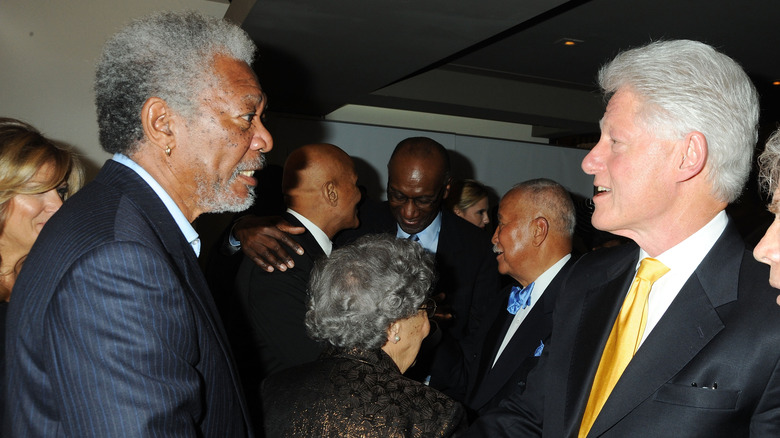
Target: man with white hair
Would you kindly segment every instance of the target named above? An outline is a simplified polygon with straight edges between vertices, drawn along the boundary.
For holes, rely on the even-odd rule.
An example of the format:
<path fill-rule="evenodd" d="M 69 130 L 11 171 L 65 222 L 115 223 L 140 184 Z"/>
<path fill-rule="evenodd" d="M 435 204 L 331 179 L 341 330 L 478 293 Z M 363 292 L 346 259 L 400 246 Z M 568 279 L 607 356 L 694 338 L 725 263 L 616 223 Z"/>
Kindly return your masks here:
<path fill-rule="evenodd" d="M 583 170 L 595 178 L 593 226 L 632 239 L 635 243 L 589 253 L 580 259 L 565 282 L 556 307 L 551 338 L 522 395 L 516 393 L 472 426 L 469 436 L 622 437 L 780 437 L 780 307 L 772 305 L 777 292 L 766 283 L 767 269 L 753 259 L 724 209 L 739 196 L 750 170 L 759 110 L 757 93 L 744 71 L 736 62 L 705 44 L 692 41 L 664 41 L 624 52 L 600 70 L 599 83 L 610 100 L 601 123 L 601 138 L 582 162 Z"/>

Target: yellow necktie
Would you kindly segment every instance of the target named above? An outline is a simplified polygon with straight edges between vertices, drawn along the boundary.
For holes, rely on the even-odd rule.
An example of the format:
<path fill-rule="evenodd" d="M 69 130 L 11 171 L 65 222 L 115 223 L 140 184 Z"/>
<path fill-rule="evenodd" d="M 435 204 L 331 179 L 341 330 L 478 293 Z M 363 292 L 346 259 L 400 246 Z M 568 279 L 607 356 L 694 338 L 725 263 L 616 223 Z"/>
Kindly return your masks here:
<path fill-rule="evenodd" d="M 648 306 L 648 297 L 653 283 L 670 270 L 664 264 L 653 258 L 644 258 L 641 263 L 631 287 L 625 299 L 606 344 L 595 376 L 579 432 L 579 438 L 586 437 L 612 390 L 638 348 L 643 335 L 647 320 Z"/>

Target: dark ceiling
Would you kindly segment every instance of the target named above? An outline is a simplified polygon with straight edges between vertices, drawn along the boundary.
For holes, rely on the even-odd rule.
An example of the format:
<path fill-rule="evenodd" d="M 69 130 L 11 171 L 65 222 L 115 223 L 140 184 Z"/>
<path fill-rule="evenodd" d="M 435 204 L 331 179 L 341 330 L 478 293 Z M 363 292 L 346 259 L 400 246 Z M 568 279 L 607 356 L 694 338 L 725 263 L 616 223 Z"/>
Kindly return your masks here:
<path fill-rule="evenodd" d="M 597 68 L 621 50 L 657 39 L 689 38 L 704 41 L 738 60 L 752 77 L 762 97 L 762 127 L 772 129 L 780 118 L 778 110 L 779 89 L 770 83 L 780 77 L 780 58 L 771 47 L 780 47 L 780 34 L 775 26 L 780 17 L 779 0 L 591 0 L 587 1 L 543 0 L 336 0 L 248 0 L 242 13 L 234 0 L 226 15 L 238 21 L 260 46 L 259 78 L 270 96 L 271 111 L 320 117 L 348 104 L 376 106 L 534 125 L 534 136 L 550 138 L 552 143 L 562 144 L 583 142 L 597 134 L 603 104 L 594 84 Z M 566 38 L 580 41 L 572 47 L 562 44 Z"/>

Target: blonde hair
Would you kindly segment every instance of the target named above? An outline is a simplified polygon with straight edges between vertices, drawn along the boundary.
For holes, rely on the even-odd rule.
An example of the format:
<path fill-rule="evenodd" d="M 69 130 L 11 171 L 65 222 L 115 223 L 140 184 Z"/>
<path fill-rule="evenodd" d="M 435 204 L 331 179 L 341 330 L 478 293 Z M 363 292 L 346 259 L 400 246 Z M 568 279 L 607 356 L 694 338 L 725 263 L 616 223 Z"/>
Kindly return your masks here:
<path fill-rule="evenodd" d="M 487 187 L 478 181 L 471 179 L 464 179 L 464 180 L 452 182 L 450 193 L 447 199 L 447 208 L 454 211 L 455 207 L 462 212 L 474 205 L 482 199 L 488 197 L 489 193 Z"/>
<path fill-rule="evenodd" d="M 3 232 L 11 199 L 20 194 L 39 194 L 53 189 L 64 183 L 68 185 L 67 197 L 80 188 L 84 179 L 83 168 L 75 155 L 69 151 L 58 146 L 44 136 L 36 129 L 27 123 L 11 118 L 0 118 L 0 236 Z M 48 164 L 52 166 L 53 172 L 49 180 L 39 183 L 32 183 L 32 180 L 40 168 Z M 0 295 L 7 292 L 0 285 Z"/>

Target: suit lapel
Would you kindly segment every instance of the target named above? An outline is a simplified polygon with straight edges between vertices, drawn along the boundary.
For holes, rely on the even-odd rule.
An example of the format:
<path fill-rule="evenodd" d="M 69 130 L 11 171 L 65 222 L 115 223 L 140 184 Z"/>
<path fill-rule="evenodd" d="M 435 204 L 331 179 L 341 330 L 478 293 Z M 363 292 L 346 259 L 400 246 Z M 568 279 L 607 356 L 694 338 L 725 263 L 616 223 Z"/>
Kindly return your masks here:
<path fill-rule="evenodd" d="M 178 268 L 180 274 L 179 278 L 183 285 L 184 292 L 193 297 L 214 334 L 220 348 L 228 362 L 234 389 L 238 394 L 242 394 L 231 351 L 226 341 L 227 337 L 209 289 L 191 246 L 186 240 L 171 214 L 151 187 L 133 170 L 112 160 L 108 160 L 101 171 L 99 178 L 103 183 L 116 188 L 127 196 L 129 200 L 137 206 L 139 211 L 147 220 L 169 257 L 171 263 Z M 242 411 L 249 427 L 249 417 L 242 397 L 240 397 Z"/>
<path fill-rule="evenodd" d="M 624 372 L 599 415 L 591 430 L 591 436 L 597 436 L 612 426 L 653 395 L 662 385 L 670 380 L 684 368 L 724 327 L 715 307 L 737 300 L 738 276 L 744 245 L 733 227 L 729 226 L 685 284 L 666 312 L 640 348 Z"/>
<path fill-rule="evenodd" d="M 616 248 L 614 256 L 605 257 L 587 268 L 587 272 L 577 276 L 575 281 L 584 283 L 585 292 L 578 297 L 574 297 L 575 301 L 571 318 L 579 320 L 577 332 L 561 333 L 571 337 L 555 341 L 562 345 L 571 345 L 571 353 L 558 351 L 555 355 L 564 360 L 569 360 L 566 400 L 564 418 L 570 419 L 565 436 L 576 436 L 602 352 L 634 275 L 634 268 L 638 259 L 638 246 L 629 244 L 621 248 Z M 555 339 L 555 325 L 553 329 Z"/>

